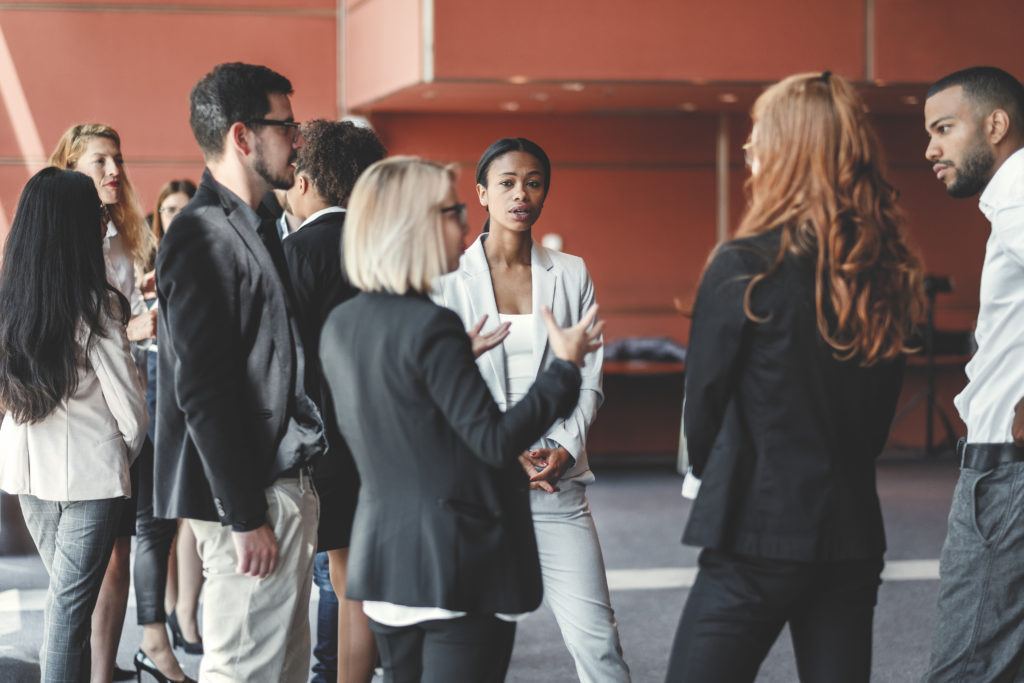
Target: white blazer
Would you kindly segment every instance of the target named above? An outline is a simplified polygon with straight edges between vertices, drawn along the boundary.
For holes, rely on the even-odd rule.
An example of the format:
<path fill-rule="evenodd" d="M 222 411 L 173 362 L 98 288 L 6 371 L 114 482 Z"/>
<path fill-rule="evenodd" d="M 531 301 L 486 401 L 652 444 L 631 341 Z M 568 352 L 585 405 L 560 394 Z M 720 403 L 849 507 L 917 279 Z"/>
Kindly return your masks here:
<path fill-rule="evenodd" d="M 104 337 L 95 336 L 84 363 L 79 369 L 77 391 L 63 400 L 48 417 L 34 424 L 19 423 L 8 413 L 0 426 L 0 488 L 11 494 L 29 494 L 44 500 L 63 501 L 106 499 L 131 496 L 129 468 L 143 445 L 149 423 L 142 386 L 130 353 L 124 325 L 108 317 L 104 322 Z M 83 324 L 78 336 L 79 344 L 85 345 L 87 331 Z"/>
<path fill-rule="evenodd" d="M 534 240 L 531 254 L 534 326 L 534 375 L 539 374 L 555 357 L 549 348 L 546 328 L 540 314 L 541 306 L 548 306 L 560 327 L 575 324 L 595 301 L 594 288 L 583 260 L 578 257 L 549 250 Z M 483 247 L 487 234 L 483 233 L 461 256 L 459 269 L 442 277 L 434 294 L 434 301 L 457 312 L 468 329 L 486 314 L 488 319 L 483 332 L 494 329 L 500 322 L 489 267 Z M 576 408 L 568 418 L 553 425 L 541 442 L 545 448 L 563 447 L 576 459 L 575 465 L 563 475 L 563 480 L 590 473 L 585 445 L 587 432 L 603 400 L 602 375 L 603 348 L 586 356 L 579 401 Z M 477 360 L 477 365 L 496 402 L 503 411 L 508 408 L 506 401 L 506 364 L 504 350 L 499 346 L 481 355 Z M 579 483 L 589 483 L 588 478 L 581 479 Z"/>

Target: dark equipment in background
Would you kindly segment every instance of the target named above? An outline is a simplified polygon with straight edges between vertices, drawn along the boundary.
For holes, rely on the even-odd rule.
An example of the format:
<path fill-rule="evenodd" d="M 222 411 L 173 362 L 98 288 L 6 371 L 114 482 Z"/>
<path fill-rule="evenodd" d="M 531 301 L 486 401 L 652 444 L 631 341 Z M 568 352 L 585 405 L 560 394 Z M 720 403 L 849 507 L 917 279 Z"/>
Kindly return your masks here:
<path fill-rule="evenodd" d="M 935 330 L 935 302 L 937 294 L 952 293 L 954 285 L 949 277 L 927 274 L 924 279 L 923 286 L 926 297 L 926 319 L 910 344 L 921 347 L 917 355 L 924 355 L 926 370 L 926 386 L 923 392 L 916 394 L 900 411 L 896 417 L 897 421 L 924 397 L 925 403 L 925 455 L 932 456 L 955 445 L 957 438 L 956 433 L 948 416 L 941 406 L 937 404 L 935 382 L 937 356 L 962 357 L 972 355 L 976 348 L 973 333 L 969 330 Z M 945 438 L 937 444 L 934 439 L 934 425 L 936 414 L 943 425 Z"/>

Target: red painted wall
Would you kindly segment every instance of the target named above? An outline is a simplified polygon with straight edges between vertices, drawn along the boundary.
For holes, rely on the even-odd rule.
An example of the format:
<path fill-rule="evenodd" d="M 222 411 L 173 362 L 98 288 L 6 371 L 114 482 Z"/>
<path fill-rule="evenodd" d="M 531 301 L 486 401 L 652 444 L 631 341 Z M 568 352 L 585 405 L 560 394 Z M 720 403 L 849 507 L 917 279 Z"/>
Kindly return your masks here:
<path fill-rule="evenodd" d="M 188 95 L 195 82 L 218 62 L 241 61 L 265 64 L 289 77 L 295 88 L 293 102 L 296 118 L 337 117 L 337 24 L 333 0 L 257 0 L 240 12 L 230 4 L 190 0 L 165 10 L 166 3 L 146 2 L 95 3 L 79 0 L 75 9 L 43 2 L 17 3 L 26 9 L 0 9 L 0 71 L 3 82 L 0 91 L 0 231 L 5 235 L 24 181 L 44 163 L 63 131 L 77 122 L 98 121 L 112 125 L 120 133 L 128 171 L 148 213 L 161 184 L 172 178 L 189 177 L 197 180 L 204 165 L 188 124 Z M 23 93 L 27 110 L 18 107 L 18 92 Z M 112 4 L 124 5 L 124 12 L 109 8 Z"/>

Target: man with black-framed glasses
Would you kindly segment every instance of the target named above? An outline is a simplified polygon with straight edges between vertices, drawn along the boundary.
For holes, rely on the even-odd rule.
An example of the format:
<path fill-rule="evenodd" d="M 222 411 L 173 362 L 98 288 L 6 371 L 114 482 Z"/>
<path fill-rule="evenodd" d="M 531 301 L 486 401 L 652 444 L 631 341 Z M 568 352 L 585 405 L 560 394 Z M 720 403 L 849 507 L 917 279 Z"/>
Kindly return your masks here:
<path fill-rule="evenodd" d="M 305 681 L 310 653 L 308 609 L 317 520 L 317 499 L 306 467 L 324 448 L 323 425 L 316 407 L 306 395 L 303 382 L 305 357 L 295 321 L 282 248 L 272 222 L 262 220 L 255 210 L 268 190 L 291 186 L 296 152 L 303 145 L 290 105 L 291 83 L 263 65 L 221 64 L 200 80 L 191 93 L 191 126 L 208 165 L 196 194 L 163 241 L 157 263 L 160 345 L 158 376 L 155 509 L 158 516 L 190 519 L 206 577 L 202 630 L 205 650 L 199 677 L 205 681 Z"/>

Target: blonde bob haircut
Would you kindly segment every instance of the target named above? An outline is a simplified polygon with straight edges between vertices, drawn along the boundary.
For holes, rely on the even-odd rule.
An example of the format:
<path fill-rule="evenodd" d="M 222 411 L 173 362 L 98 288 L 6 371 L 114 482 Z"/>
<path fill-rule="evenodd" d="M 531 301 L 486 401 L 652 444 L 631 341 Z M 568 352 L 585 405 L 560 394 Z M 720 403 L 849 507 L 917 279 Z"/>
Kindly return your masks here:
<path fill-rule="evenodd" d="M 908 352 L 908 339 L 922 311 L 922 268 L 919 258 L 906 242 L 902 215 L 897 206 L 897 192 L 884 178 L 877 140 L 867 118 L 866 109 L 852 85 L 843 78 L 826 72 L 793 75 L 768 88 L 757 100 L 752 110 L 753 128 L 751 146 L 760 170 L 746 182 L 750 200 L 737 232 L 738 238 L 781 228 L 781 247 L 770 270 L 753 278 L 746 292 L 745 310 L 749 319 L 758 320 L 750 306 L 753 289 L 778 268 L 787 252 L 809 259 L 815 266 L 815 305 L 819 331 L 839 359 L 856 359 L 864 367 Z"/>
<path fill-rule="evenodd" d="M 451 167 L 409 156 L 398 156 L 375 162 L 359 178 L 355 184 L 348 204 L 343 241 L 344 266 L 351 284 L 364 291 L 384 291 L 402 295 L 408 292 L 428 293 L 438 278 L 448 271 L 442 232 L 442 215 L 440 211 L 455 181 L 455 173 Z"/>
<path fill-rule="evenodd" d="M 122 169 L 120 180 L 122 199 L 118 204 L 106 207 L 123 242 L 126 250 L 137 267 L 143 267 L 149 262 L 157 244 L 157 240 L 149 228 L 141 211 L 135 190 L 125 169 Z M 75 166 L 85 152 L 90 140 L 97 137 L 107 138 L 113 141 L 120 151 L 121 143 L 119 135 L 112 127 L 97 123 L 88 123 L 72 126 L 62 135 L 49 159 L 49 165 L 66 170 L 75 170 Z"/>

